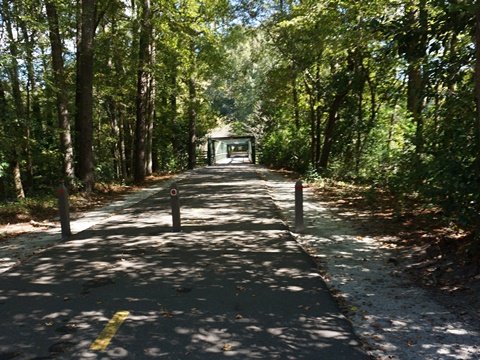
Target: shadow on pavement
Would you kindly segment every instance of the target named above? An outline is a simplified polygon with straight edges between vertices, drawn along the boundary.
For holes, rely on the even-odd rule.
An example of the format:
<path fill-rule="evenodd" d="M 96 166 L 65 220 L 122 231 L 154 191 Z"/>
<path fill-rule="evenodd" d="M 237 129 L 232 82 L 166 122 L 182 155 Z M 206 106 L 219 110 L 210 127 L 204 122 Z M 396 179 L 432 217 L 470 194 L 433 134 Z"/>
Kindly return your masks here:
<path fill-rule="evenodd" d="M 69 241 L 54 247 L 0 276 L 0 310 L 3 316 L 0 326 L 0 359 L 144 359 L 155 358 L 178 359 L 182 358 L 293 359 L 368 359 L 348 323 L 341 314 L 311 261 L 292 238 L 279 218 L 274 205 L 252 166 L 201 168 L 179 182 L 183 233 L 170 233 L 169 194 L 158 193 L 89 230 L 76 235 Z M 131 313 L 104 352 L 89 350 L 91 344 L 116 312 L 126 309 Z"/>

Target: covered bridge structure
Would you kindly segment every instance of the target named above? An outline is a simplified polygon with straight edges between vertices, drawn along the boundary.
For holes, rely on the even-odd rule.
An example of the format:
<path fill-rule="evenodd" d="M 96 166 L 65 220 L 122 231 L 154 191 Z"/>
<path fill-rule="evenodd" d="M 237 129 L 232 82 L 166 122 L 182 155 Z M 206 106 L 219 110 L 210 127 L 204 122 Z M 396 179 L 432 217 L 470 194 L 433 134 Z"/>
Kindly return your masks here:
<path fill-rule="evenodd" d="M 213 165 L 228 162 L 228 159 L 236 159 L 241 158 L 248 159 L 252 164 L 256 164 L 255 137 L 253 136 L 233 136 L 231 137 L 216 137 L 208 139 L 207 160 L 208 165 Z"/>

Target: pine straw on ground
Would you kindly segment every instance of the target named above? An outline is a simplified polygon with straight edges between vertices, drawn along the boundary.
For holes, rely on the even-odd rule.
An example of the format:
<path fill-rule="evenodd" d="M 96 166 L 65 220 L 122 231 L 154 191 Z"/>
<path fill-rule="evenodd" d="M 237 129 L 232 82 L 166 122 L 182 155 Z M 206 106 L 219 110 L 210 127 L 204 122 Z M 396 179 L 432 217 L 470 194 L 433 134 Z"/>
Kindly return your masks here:
<path fill-rule="evenodd" d="M 310 184 L 320 200 L 327 208 L 359 230 L 359 236 L 368 236 L 377 239 L 395 250 L 396 257 L 391 259 L 392 263 L 409 275 L 414 282 L 429 291 L 436 299 L 461 316 L 464 320 L 480 326 L 480 310 L 477 303 L 480 298 L 480 245 L 469 229 L 462 229 L 451 219 L 446 218 L 440 209 L 432 206 L 427 206 L 419 199 L 414 197 L 399 199 L 386 192 L 358 186 L 354 186 L 341 183 L 328 182 Z"/>
<path fill-rule="evenodd" d="M 438 207 L 425 206 L 422 201 L 413 197 L 401 199 L 396 198 L 387 192 L 338 183 L 314 187 L 321 200 L 327 204 L 329 208 L 348 221 L 353 221 L 363 229 L 366 235 L 387 238 L 392 247 L 399 249 L 405 259 L 413 263 L 411 267 L 426 270 L 425 283 L 430 284 L 447 285 L 480 275 L 480 245 L 474 238 L 473 233 L 466 229 L 462 229 L 451 219 L 446 218 Z"/>
<path fill-rule="evenodd" d="M 437 300 L 462 319 L 480 329 L 480 310 L 478 303 L 480 296 L 480 242 L 469 229 L 462 229 L 453 219 L 446 217 L 438 207 L 429 205 L 420 198 L 415 196 L 399 198 L 386 191 L 370 187 L 360 186 L 324 179 L 311 182 L 305 181 L 305 185 L 312 188 L 318 199 L 331 212 L 356 229 L 360 237 L 372 237 L 387 246 L 397 255 L 389 261 L 408 275 L 414 283 L 424 288 Z M 295 181 L 300 177 L 293 172 L 281 169 L 276 172 Z"/>

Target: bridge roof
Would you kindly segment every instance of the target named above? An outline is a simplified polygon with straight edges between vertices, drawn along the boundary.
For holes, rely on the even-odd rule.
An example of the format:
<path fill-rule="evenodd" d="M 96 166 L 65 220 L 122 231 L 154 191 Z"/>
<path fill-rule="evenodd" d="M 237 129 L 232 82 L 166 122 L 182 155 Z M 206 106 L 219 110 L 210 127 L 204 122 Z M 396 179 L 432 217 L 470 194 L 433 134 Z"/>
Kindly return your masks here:
<path fill-rule="evenodd" d="M 231 137 L 217 137 L 209 138 L 213 141 L 218 141 L 223 142 L 229 145 L 244 145 L 248 143 L 250 141 L 254 141 L 256 137 L 252 136 L 233 136 Z"/>

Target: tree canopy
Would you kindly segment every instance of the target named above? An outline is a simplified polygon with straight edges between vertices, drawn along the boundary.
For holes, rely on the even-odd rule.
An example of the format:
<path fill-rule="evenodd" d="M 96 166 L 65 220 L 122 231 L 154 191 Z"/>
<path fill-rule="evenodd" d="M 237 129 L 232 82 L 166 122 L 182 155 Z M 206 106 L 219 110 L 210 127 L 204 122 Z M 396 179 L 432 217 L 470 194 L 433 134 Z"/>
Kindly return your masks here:
<path fill-rule="evenodd" d="M 385 0 L 370 2 L 347 0 L 312 1 L 144 0 L 83 0 L 74 6 L 65 0 L 1 0 L 0 30 L 0 199 L 25 198 L 64 182 L 71 187 L 92 191 L 96 182 L 133 180 L 139 183 L 154 171 L 176 171 L 197 166 L 203 156 L 202 146 L 209 131 L 220 124 L 228 123 L 240 134 L 254 134 L 259 142 L 262 162 L 270 166 L 288 168 L 310 176 L 327 177 L 356 182 L 392 192 L 396 196 L 415 195 L 444 210 L 445 217 L 453 217 L 465 227 L 480 229 L 480 7 L 474 0 Z"/>

